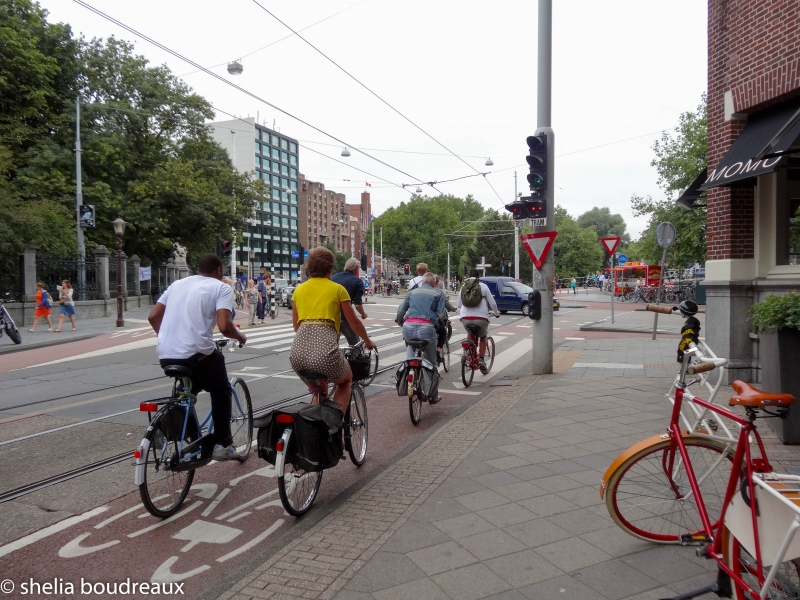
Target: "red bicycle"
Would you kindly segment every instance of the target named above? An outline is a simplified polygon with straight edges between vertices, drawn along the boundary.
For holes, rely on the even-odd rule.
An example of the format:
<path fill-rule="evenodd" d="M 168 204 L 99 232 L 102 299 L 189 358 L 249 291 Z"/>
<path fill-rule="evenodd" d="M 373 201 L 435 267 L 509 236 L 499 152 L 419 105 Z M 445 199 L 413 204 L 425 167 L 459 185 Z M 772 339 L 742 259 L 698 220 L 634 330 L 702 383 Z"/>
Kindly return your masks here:
<path fill-rule="evenodd" d="M 611 465 L 602 480 L 600 492 L 614 521 L 629 534 L 647 541 L 697 546 L 697 555 L 717 561 L 719 568 L 717 582 L 672 600 L 687 600 L 709 592 L 740 600 L 765 599 L 800 600 L 800 538 L 795 539 L 795 533 L 800 526 L 800 477 L 775 473 L 769 461 L 754 422 L 758 417 L 786 418 L 794 397 L 788 394 L 770 394 L 741 381 L 732 383 L 736 392 L 728 405 L 744 409 L 745 416 L 694 396 L 687 389 L 698 380 L 687 381 L 687 376 L 710 371 L 727 363 L 726 359 L 703 357 L 695 344 L 685 350 L 675 391 L 672 414 L 667 432 L 639 442 L 621 454 Z M 727 444 L 700 429 L 692 433 L 680 429 L 681 409 L 684 401 L 728 419 L 740 427 L 738 439 Z M 672 315 L 674 308 L 650 305 L 647 309 Z M 757 451 L 753 457 L 752 441 Z"/>
<path fill-rule="evenodd" d="M 462 353 L 461 366 L 462 380 L 465 387 L 469 387 L 473 381 L 474 371 L 480 368 L 478 346 L 479 342 L 478 333 L 478 327 L 469 323 L 469 321 L 464 322 L 467 333 L 467 339 L 462 342 Z M 486 352 L 484 358 L 487 374 L 491 369 L 494 361 L 495 353 L 495 342 L 491 336 L 487 336 L 486 341 Z"/>

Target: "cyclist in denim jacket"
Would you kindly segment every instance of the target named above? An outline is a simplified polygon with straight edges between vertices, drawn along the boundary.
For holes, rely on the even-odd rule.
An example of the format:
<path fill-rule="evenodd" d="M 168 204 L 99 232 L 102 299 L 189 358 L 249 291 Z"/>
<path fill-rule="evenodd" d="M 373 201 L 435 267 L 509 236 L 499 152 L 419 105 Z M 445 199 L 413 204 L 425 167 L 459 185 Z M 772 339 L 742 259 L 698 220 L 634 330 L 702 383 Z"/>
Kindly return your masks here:
<path fill-rule="evenodd" d="M 402 326 L 404 340 L 417 339 L 430 341 L 424 351 L 424 356 L 435 368 L 437 364 L 436 350 L 437 346 L 437 328 L 440 317 L 446 318 L 445 298 L 443 293 L 434 287 L 435 281 L 435 274 L 427 273 L 422 277 L 420 286 L 409 292 L 402 303 L 398 308 L 396 322 Z M 414 354 L 412 347 L 407 347 L 407 357 L 412 358 Z"/>

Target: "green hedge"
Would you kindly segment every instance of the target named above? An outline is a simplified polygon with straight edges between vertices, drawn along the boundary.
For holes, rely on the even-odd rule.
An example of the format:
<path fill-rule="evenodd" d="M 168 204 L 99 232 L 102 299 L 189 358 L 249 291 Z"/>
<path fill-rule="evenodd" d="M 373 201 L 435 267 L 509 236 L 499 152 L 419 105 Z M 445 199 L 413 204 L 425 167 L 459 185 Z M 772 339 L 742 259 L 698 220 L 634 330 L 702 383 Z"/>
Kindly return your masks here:
<path fill-rule="evenodd" d="M 760 333 L 766 331 L 777 331 L 786 329 L 795 330 L 800 330 L 800 295 L 796 290 L 784 295 L 770 295 L 763 301 L 754 305 L 748 312 L 748 319 L 752 321 L 754 333 Z"/>

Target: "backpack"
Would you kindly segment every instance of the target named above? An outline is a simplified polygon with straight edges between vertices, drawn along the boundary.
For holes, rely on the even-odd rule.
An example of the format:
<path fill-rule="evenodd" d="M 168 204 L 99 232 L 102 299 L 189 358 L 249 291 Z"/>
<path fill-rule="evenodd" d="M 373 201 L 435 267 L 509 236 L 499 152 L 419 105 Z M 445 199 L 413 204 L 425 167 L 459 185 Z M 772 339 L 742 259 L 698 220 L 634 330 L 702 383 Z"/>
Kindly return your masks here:
<path fill-rule="evenodd" d="M 461 302 L 463 306 L 470 308 L 475 308 L 480 306 L 483 296 L 479 281 L 476 279 L 469 279 L 463 286 L 461 292 Z"/>

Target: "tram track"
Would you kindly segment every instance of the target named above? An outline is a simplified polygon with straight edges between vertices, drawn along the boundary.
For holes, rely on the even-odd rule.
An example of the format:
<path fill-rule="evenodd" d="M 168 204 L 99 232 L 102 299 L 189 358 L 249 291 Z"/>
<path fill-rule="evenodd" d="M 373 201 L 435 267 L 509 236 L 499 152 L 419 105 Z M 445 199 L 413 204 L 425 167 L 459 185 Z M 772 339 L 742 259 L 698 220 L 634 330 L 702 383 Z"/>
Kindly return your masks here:
<path fill-rule="evenodd" d="M 133 460 L 132 450 L 114 456 L 105 458 L 83 466 L 28 484 L 0 493 L 0 504 L 11 501 L 26 495 L 69 480 L 127 460 Z M 304 393 L 253 409 L 254 419 L 270 411 L 275 410 L 309 396 L 308 391 Z M 398 366 L 399 362 L 378 369 L 375 376 L 386 372 Z M 74 425 L 79 425 L 86 422 L 82 422 Z M 54 432 L 63 428 L 57 428 Z"/>

